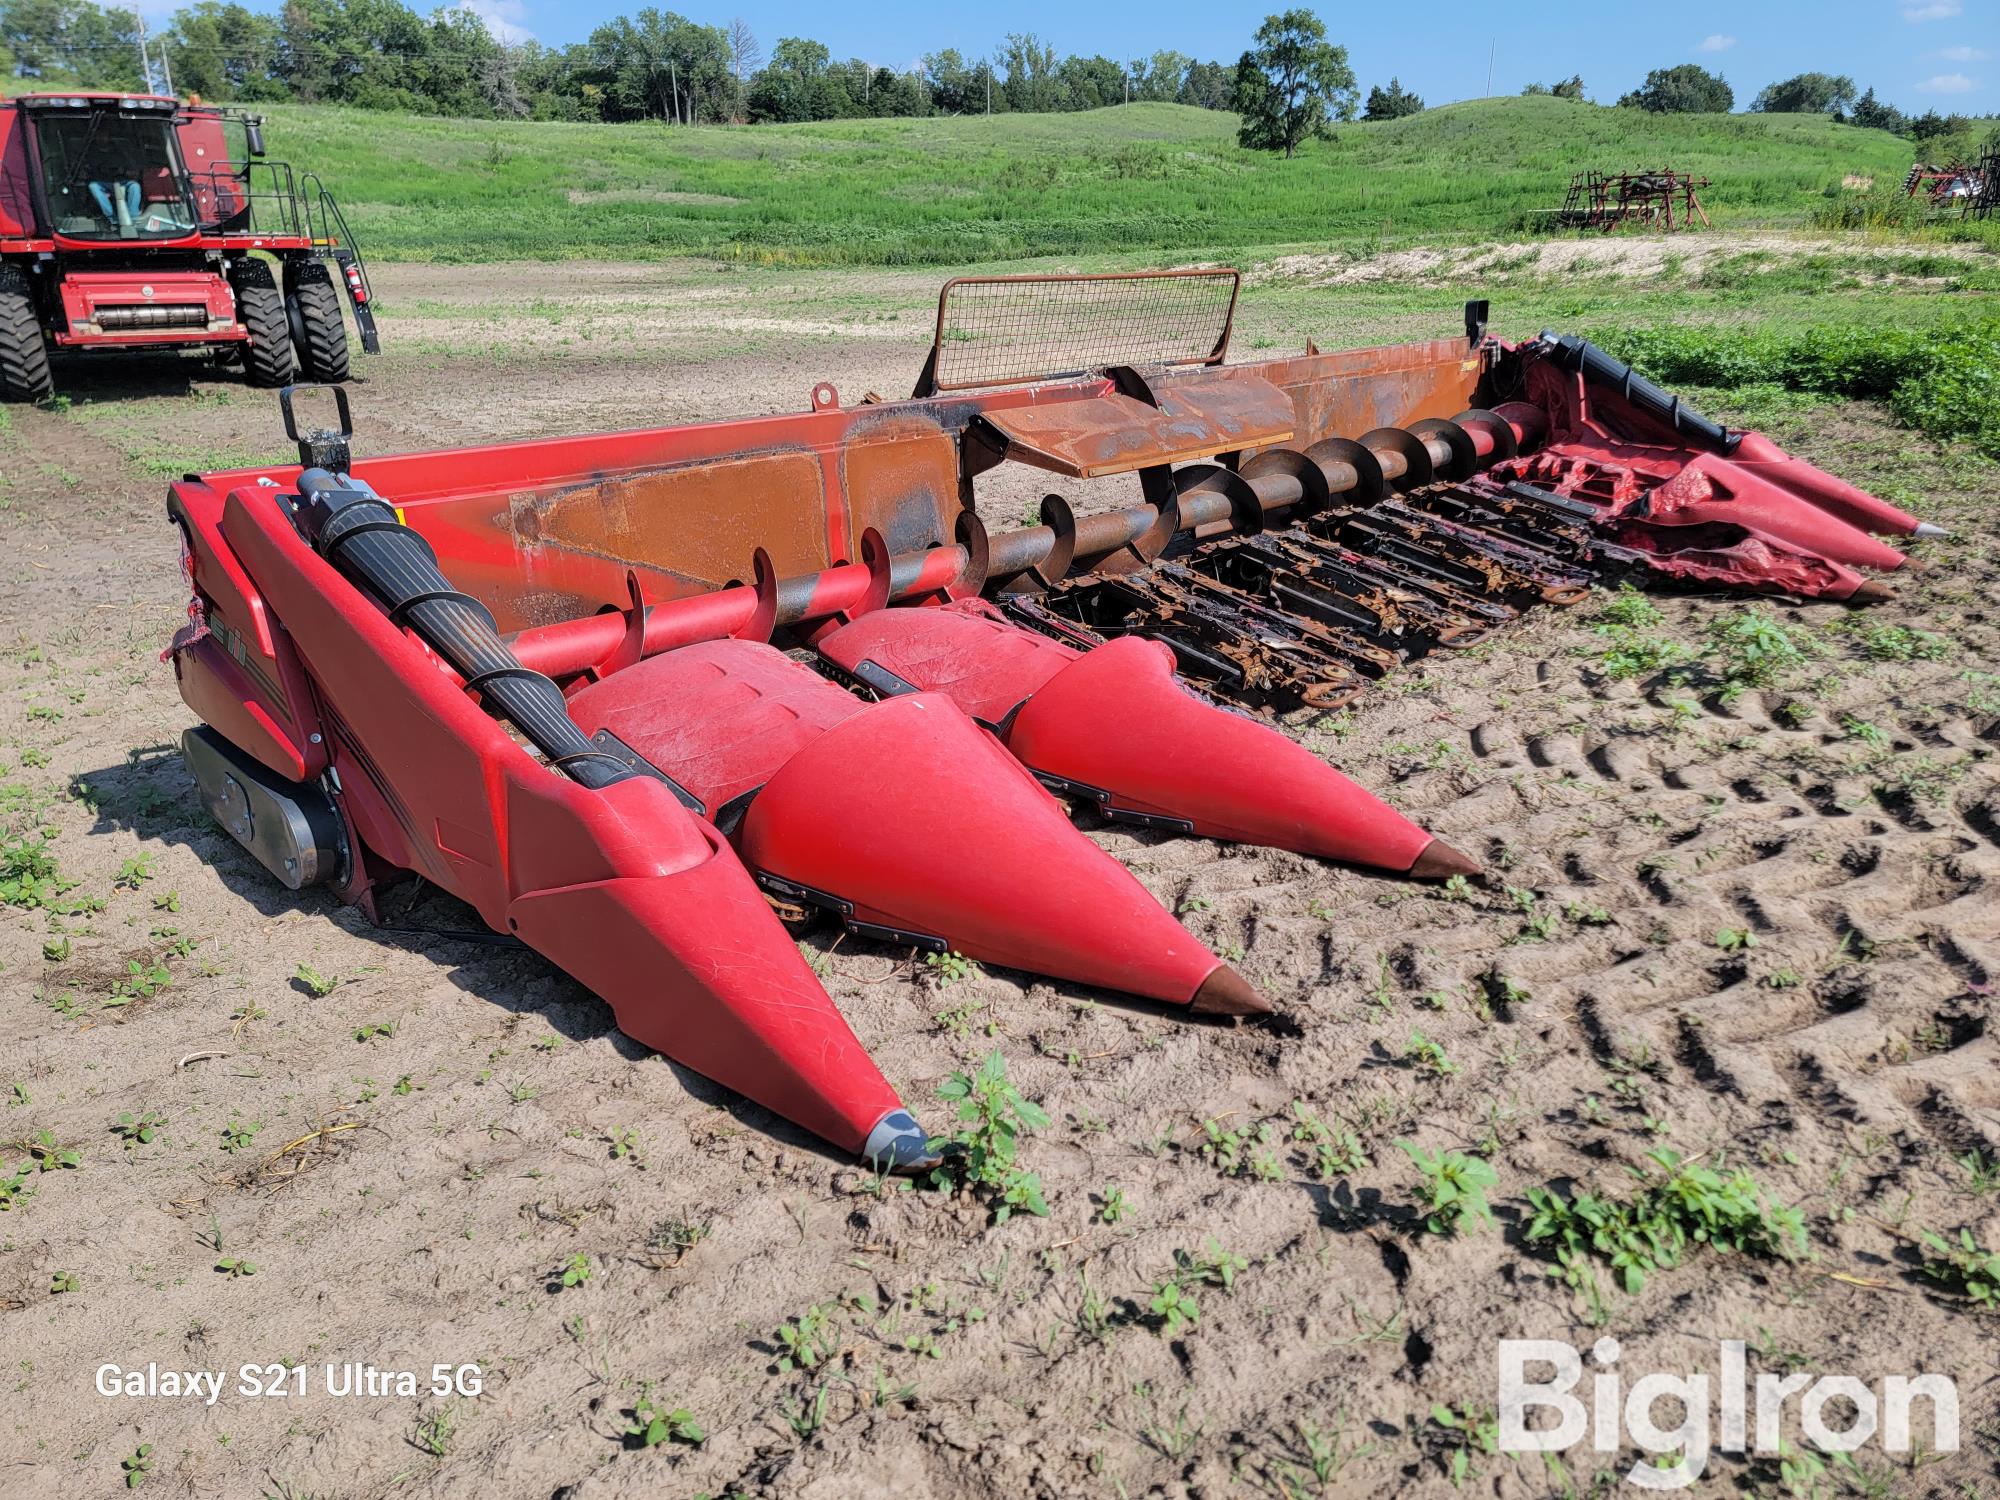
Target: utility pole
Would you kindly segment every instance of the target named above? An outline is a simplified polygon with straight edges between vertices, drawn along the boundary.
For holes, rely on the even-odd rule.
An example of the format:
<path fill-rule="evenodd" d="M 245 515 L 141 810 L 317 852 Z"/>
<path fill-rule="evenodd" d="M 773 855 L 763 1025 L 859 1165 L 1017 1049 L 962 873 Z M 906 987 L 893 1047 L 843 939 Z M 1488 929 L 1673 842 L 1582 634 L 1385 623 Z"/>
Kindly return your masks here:
<path fill-rule="evenodd" d="M 141 71 L 141 85 L 149 94 L 153 89 L 153 75 L 147 45 L 147 40 L 144 19 L 135 13 L 140 67 Z"/>
<path fill-rule="evenodd" d="M 1489 51 L 1489 67 L 1485 97 L 1492 98 L 1492 90 L 1494 63 L 1494 59 L 1497 52 L 1497 37 L 1491 41 Z"/>
<path fill-rule="evenodd" d="M 165 93 L 171 97 L 175 92 L 172 76 L 166 38 L 163 34 L 159 42 L 159 52 L 165 83 Z"/>

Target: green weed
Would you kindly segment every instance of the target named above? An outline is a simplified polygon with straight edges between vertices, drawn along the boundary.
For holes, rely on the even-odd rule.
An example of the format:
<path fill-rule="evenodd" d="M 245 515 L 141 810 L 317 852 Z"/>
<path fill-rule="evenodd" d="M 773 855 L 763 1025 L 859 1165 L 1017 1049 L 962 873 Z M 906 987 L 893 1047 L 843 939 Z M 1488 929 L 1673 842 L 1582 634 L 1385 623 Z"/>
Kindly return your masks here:
<path fill-rule="evenodd" d="M 293 978 L 294 983 L 314 998 L 324 998 L 332 993 L 342 981 L 340 976 L 324 974 L 308 963 L 302 962 L 297 965 Z"/>
<path fill-rule="evenodd" d="M 1489 1227 L 1493 1220 L 1486 1194 L 1497 1182 L 1497 1174 L 1490 1162 L 1455 1151 L 1425 1152 L 1413 1143 L 1402 1139 L 1395 1144 L 1410 1157 L 1419 1174 L 1419 1206 L 1425 1231 L 1434 1235 L 1455 1236 L 1468 1226 L 1475 1229 Z"/>
<path fill-rule="evenodd" d="M 1721 1173 L 1664 1148 L 1648 1153 L 1650 1165 L 1631 1168 L 1637 1187 L 1629 1198 L 1600 1197 L 1580 1190 L 1567 1197 L 1547 1188 L 1532 1188 L 1527 1195 L 1531 1215 L 1523 1232 L 1527 1243 L 1546 1246 L 1556 1263 L 1550 1274 L 1586 1296 L 1595 1309 L 1603 1306 L 1590 1261 L 1601 1260 L 1620 1278 L 1627 1293 L 1636 1294 L 1653 1271 L 1679 1265 L 1693 1245 L 1768 1259 L 1791 1260 L 1804 1253 L 1807 1243 L 1802 1212 L 1770 1202 L 1762 1187 L 1745 1171 Z"/>
<path fill-rule="evenodd" d="M 946 1152 L 944 1161 L 930 1174 L 932 1186 L 942 1189 L 969 1189 L 986 1200 L 995 1223 L 1005 1222 L 1016 1210 L 1045 1217 L 1047 1210 L 1038 1176 L 1019 1166 L 1017 1159 L 1021 1135 L 1048 1126 L 1048 1115 L 1008 1080 L 1004 1056 L 997 1050 L 987 1056 L 976 1073 L 955 1072 L 939 1088 L 939 1097 L 958 1105 L 958 1129 L 949 1135 L 932 1139 L 931 1148 Z"/>
<path fill-rule="evenodd" d="M 1955 1242 L 1933 1231 L 1923 1231 L 1919 1237 L 1926 1250 L 1922 1269 L 1926 1277 L 1967 1298 L 1974 1306 L 1987 1310 L 2000 1310 L 2000 1254 L 1983 1248 L 1975 1239 L 1970 1229 L 1961 1229 Z"/>
<path fill-rule="evenodd" d="M 112 1134 L 120 1139 L 128 1150 L 137 1145 L 152 1143 L 164 1121 L 164 1117 L 154 1111 L 146 1110 L 136 1114 L 122 1111 L 111 1127 Z"/>
<path fill-rule="evenodd" d="M 670 1441 L 697 1446 L 705 1442 L 705 1432 L 687 1408 L 672 1407 L 653 1397 L 650 1385 L 642 1385 L 641 1394 L 635 1403 L 631 1422 L 624 1429 L 624 1435 L 636 1439 L 636 1446 L 648 1448 Z"/>

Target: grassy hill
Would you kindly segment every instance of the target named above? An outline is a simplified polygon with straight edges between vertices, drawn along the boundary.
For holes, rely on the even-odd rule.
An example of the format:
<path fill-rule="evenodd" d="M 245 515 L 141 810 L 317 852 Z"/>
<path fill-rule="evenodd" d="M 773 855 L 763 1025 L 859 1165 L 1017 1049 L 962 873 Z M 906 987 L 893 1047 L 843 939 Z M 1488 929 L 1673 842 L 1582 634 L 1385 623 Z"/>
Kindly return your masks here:
<path fill-rule="evenodd" d="M 1348 125 L 1292 160 L 1236 147 L 1235 117 L 1176 105 L 1140 104 L 1075 115 L 979 117 L 728 129 L 442 120 L 297 107 L 273 108 L 272 153 L 318 171 L 340 196 L 369 251 L 386 258 L 464 260 L 709 254 L 814 264 L 968 264 L 1043 255 L 1216 255 L 1274 246 L 1491 235 L 1521 228 L 1529 211 L 1558 204 L 1572 170 L 1677 165 L 1714 179 L 1703 197 L 1718 225 L 1793 225 L 1851 175 L 1894 186 L 1911 161 L 1909 144 L 1885 133 L 1799 116 L 1661 116 L 1539 97 L 1470 101 L 1394 122 Z"/>

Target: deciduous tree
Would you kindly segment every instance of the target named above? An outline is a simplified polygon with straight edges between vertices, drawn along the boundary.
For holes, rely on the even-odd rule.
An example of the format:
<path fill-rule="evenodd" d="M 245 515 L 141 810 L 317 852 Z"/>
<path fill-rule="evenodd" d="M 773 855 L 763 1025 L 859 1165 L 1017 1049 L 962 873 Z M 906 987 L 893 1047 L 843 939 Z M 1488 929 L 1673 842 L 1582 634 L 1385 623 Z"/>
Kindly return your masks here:
<path fill-rule="evenodd" d="M 1330 119 L 1353 119 L 1357 88 L 1345 48 L 1327 42 L 1324 24 L 1309 10 L 1296 9 L 1267 17 L 1255 36 L 1255 45 L 1239 59 L 1235 83 L 1235 106 L 1242 116 L 1238 142 L 1248 149 L 1282 150 L 1289 159 L 1304 140 L 1327 135 Z"/>

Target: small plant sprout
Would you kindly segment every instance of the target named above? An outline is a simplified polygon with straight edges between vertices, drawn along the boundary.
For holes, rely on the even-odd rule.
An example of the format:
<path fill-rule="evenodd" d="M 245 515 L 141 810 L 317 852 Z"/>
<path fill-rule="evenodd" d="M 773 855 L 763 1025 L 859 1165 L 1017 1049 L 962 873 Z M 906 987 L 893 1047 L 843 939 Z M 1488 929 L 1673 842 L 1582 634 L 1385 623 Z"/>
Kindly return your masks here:
<path fill-rule="evenodd" d="M 559 1269 L 559 1283 L 562 1289 L 573 1289 L 584 1286 L 592 1279 L 593 1269 L 588 1255 L 582 1252 L 576 1252 L 567 1257 Z"/>
<path fill-rule="evenodd" d="M 1453 1487 L 1461 1487 L 1467 1478 L 1476 1476 L 1473 1463 L 1475 1456 L 1489 1457 L 1499 1453 L 1499 1426 L 1494 1413 L 1459 1410 L 1443 1404 L 1433 1404 L 1429 1416 L 1431 1427 L 1426 1434 L 1426 1444 L 1439 1459 Z"/>
<path fill-rule="evenodd" d="M 1154 1284 L 1148 1309 L 1164 1335 L 1170 1337 L 1198 1325 L 1200 1313 L 1199 1304 L 1176 1274 Z"/>
<path fill-rule="evenodd" d="M 151 1475 L 153 1464 L 151 1444 L 141 1444 L 133 1454 L 120 1461 L 124 1486 L 129 1489 L 136 1488 Z"/>
<path fill-rule="evenodd" d="M 780 1372 L 813 1369 L 837 1354 L 842 1346 L 837 1304 L 813 1304 L 778 1329 L 775 1336 L 781 1350 L 776 1366 Z"/>
<path fill-rule="evenodd" d="M 1722 927 L 1717 930 L 1714 940 L 1715 946 L 1726 953 L 1742 952 L 1757 946 L 1757 940 L 1753 931 L 1747 928 Z"/>
<path fill-rule="evenodd" d="M 36 1173 L 81 1169 L 82 1164 L 81 1151 L 60 1145 L 51 1130 L 42 1129 L 26 1145 Z"/>
<path fill-rule="evenodd" d="M 1123 1221 L 1130 1213 L 1130 1205 L 1122 1189 L 1115 1185 L 1107 1185 L 1098 1196 L 1097 1216 L 1102 1223 L 1115 1225 Z"/>
<path fill-rule="evenodd" d="M 369 1022 L 357 1027 L 353 1033 L 353 1037 L 356 1042 L 365 1044 L 395 1037 L 397 1022 Z"/>
<path fill-rule="evenodd" d="M 153 863 L 155 856 L 148 853 L 124 861 L 113 883 L 119 889 L 136 890 L 154 876 Z"/>
<path fill-rule="evenodd" d="M 234 1279 L 256 1274 L 257 1266 L 245 1257 L 227 1257 L 217 1261 L 215 1267 L 216 1271 Z"/>
<path fill-rule="evenodd" d="M 1954 1159 L 1956 1165 L 1968 1176 L 1966 1191 L 1981 1197 L 2000 1192 L 2000 1157 L 1976 1148 Z"/>
<path fill-rule="evenodd" d="M 131 1112 L 121 1112 L 111 1128 L 112 1133 L 121 1140 L 128 1150 L 135 1146 L 150 1143 L 156 1138 L 159 1129 L 164 1123 L 164 1117 L 150 1109 L 135 1114 Z"/>
<path fill-rule="evenodd" d="M 650 1385 L 642 1385 L 641 1394 L 634 1404 L 632 1421 L 624 1428 L 625 1435 L 636 1440 L 636 1446 L 650 1448 L 669 1441 L 698 1446 L 705 1441 L 705 1432 L 687 1408 L 675 1408 L 653 1397 Z"/>
<path fill-rule="evenodd" d="M 1443 1236 L 1455 1236 L 1468 1219 L 1474 1229 L 1490 1226 L 1493 1217 L 1485 1194 L 1497 1181 L 1497 1173 L 1489 1162 L 1454 1150 L 1428 1154 L 1410 1141 L 1398 1141 L 1396 1145 L 1410 1157 L 1419 1175 L 1419 1206 L 1426 1232 Z"/>
<path fill-rule="evenodd" d="M 245 1121 L 232 1116 L 221 1132 L 222 1150 L 233 1154 L 250 1146 L 254 1138 L 265 1126 L 262 1121 Z"/>
<path fill-rule="evenodd" d="M 148 999 L 171 984 L 173 976 L 165 964 L 156 960 L 143 963 L 138 960 L 128 960 L 125 975 L 114 983 L 109 996 L 104 1003 L 107 1009 L 120 1008 L 138 1000 Z"/>
<path fill-rule="evenodd" d="M 811 1440 L 825 1424 L 833 1382 L 829 1380 L 821 1384 L 810 1398 L 796 1403 L 781 1398 L 777 1408 L 795 1437 L 802 1442 Z"/>
<path fill-rule="evenodd" d="M 297 965 L 293 978 L 294 984 L 315 998 L 326 998 L 342 983 L 341 976 L 322 973 L 309 963 L 302 962 Z"/>
<path fill-rule="evenodd" d="M 1203 1138 L 1196 1148 L 1199 1155 L 1214 1162 L 1225 1176 L 1251 1176 L 1260 1180 L 1274 1180 L 1282 1175 L 1272 1147 L 1277 1133 L 1269 1123 L 1260 1124 L 1253 1130 L 1225 1129 L 1218 1120 L 1210 1118 L 1202 1123 Z"/>
<path fill-rule="evenodd" d="M 1709 624 L 1707 634 L 1709 651 L 1716 659 L 1723 701 L 1732 701 L 1749 689 L 1774 687 L 1789 673 L 1799 668 L 1819 652 L 1808 635 L 1793 636 L 1765 607 L 1753 607 L 1715 617 Z"/>
<path fill-rule="evenodd" d="M 51 1295 L 61 1295 L 74 1293 L 80 1290 L 80 1277 L 74 1272 L 60 1268 L 52 1273 L 49 1291 Z"/>
<path fill-rule="evenodd" d="M 1247 1258 L 1221 1249 L 1213 1239 L 1208 1239 L 1199 1255 L 1185 1250 L 1175 1251 L 1176 1266 L 1183 1278 L 1191 1282 L 1203 1282 L 1219 1286 L 1226 1292 L 1233 1292 L 1236 1275 L 1248 1267 Z"/>
<path fill-rule="evenodd" d="M 1975 1306 L 1991 1311 L 2000 1309 L 2000 1254 L 1986 1249 L 1976 1241 L 1970 1229 L 1961 1228 L 1956 1243 L 1933 1231 L 1925 1231 L 1919 1236 L 1926 1251 L 1922 1270 L 1928 1278 L 1965 1297 Z"/>
<path fill-rule="evenodd" d="M 1400 1054 L 1413 1068 L 1439 1078 L 1450 1077 L 1459 1071 L 1458 1065 L 1450 1061 L 1442 1045 L 1426 1036 L 1420 1031 L 1412 1030 Z"/>
<path fill-rule="evenodd" d="M 933 987 L 941 992 L 958 983 L 974 978 L 983 971 L 978 962 L 955 950 L 927 953 L 925 961 Z"/>
<path fill-rule="evenodd" d="M 447 1403 L 426 1414 L 418 1423 L 413 1438 L 414 1444 L 435 1458 L 443 1458 L 449 1454 L 457 1429 L 460 1414 L 455 1403 Z"/>
<path fill-rule="evenodd" d="M 1293 1140 L 1307 1146 L 1312 1154 L 1310 1168 L 1313 1175 L 1323 1180 L 1348 1176 L 1366 1169 L 1370 1164 L 1370 1158 L 1363 1142 L 1355 1132 L 1342 1123 L 1330 1125 L 1322 1121 L 1300 1100 L 1294 1100 L 1291 1107 L 1294 1119 Z"/>

